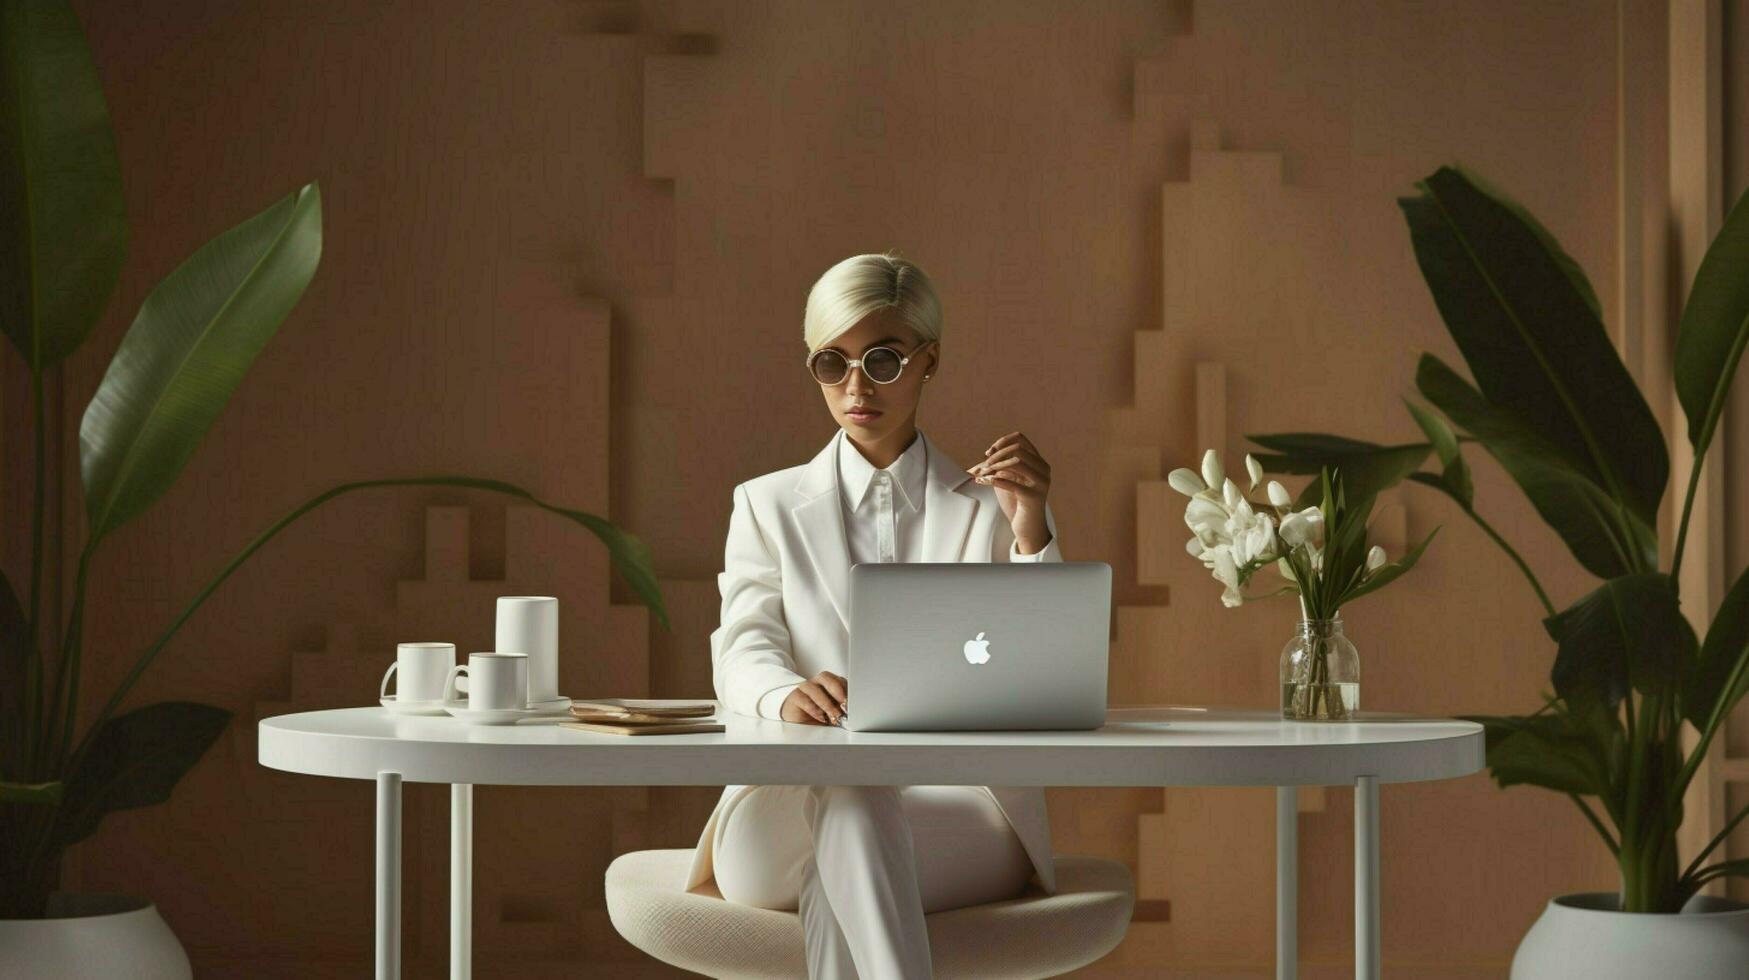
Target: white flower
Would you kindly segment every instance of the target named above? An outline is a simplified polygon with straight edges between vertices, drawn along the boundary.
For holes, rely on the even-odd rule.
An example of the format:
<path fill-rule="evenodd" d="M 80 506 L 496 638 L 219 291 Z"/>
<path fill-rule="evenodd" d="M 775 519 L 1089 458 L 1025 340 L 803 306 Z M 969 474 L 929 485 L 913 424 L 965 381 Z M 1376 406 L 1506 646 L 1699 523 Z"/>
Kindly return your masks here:
<path fill-rule="evenodd" d="M 1237 510 L 1242 502 L 1242 495 L 1237 486 L 1229 478 L 1221 483 L 1221 490 L 1223 502 L 1229 511 Z"/>
<path fill-rule="evenodd" d="M 1186 542 L 1186 550 L 1190 556 L 1200 559 L 1206 547 L 1199 537 L 1193 537 Z"/>
<path fill-rule="evenodd" d="M 1231 539 L 1225 528 L 1229 517 L 1228 511 L 1220 503 L 1201 496 L 1192 497 L 1187 507 L 1185 517 L 1186 523 L 1196 535 L 1206 543 L 1217 543 L 1224 537 L 1227 544 Z"/>
<path fill-rule="evenodd" d="M 1247 454 L 1245 458 L 1245 464 L 1250 480 L 1249 489 L 1254 490 L 1262 479 L 1263 473 L 1263 468 L 1253 455 Z"/>
<path fill-rule="evenodd" d="M 1375 571 L 1386 563 L 1387 559 L 1386 553 L 1382 547 L 1375 545 L 1370 548 L 1366 557 L 1366 571 L 1370 573 Z"/>
<path fill-rule="evenodd" d="M 1275 539 L 1273 519 L 1266 515 L 1255 515 L 1249 524 L 1242 532 L 1236 530 L 1233 548 L 1235 560 L 1242 565 L 1248 565 L 1254 562 L 1266 562 L 1275 559 L 1272 547 Z"/>
<path fill-rule="evenodd" d="M 1243 596 L 1239 589 L 1239 572 L 1233 556 L 1228 548 L 1214 548 L 1212 555 L 1213 576 L 1222 583 L 1224 588 L 1221 598 L 1223 605 L 1230 608 L 1240 606 L 1243 602 Z"/>
<path fill-rule="evenodd" d="M 1222 485 L 1224 478 L 1224 473 L 1216 450 L 1212 449 L 1206 450 L 1201 466 L 1201 472 L 1204 482 L 1210 487 L 1217 487 Z"/>
<path fill-rule="evenodd" d="M 1271 480 L 1267 486 L 1267 492 L 1271 505 L 1280 508 L 1291 507 L 1292 499 L 1285 487 L 1280 482 Z"/>
<path fill-rule="evenodd" d="M 1168 476 L 1167 481 L 1173 489 L 1187 496 L 1192 496 L 1209 488 L 1197 473 L 1187 468 L 1180 467 L 1172 471 Z"/>
<path fill-rule="evenodd" d="M 1283 518 L 1280 530 L 1282 539 L 1290 548 L 1305 545 L 1316 545 L 1321 542 L 1323 519 L 1321 510 L 1315 506 L 1301 511 L 1292 513 Z"/>

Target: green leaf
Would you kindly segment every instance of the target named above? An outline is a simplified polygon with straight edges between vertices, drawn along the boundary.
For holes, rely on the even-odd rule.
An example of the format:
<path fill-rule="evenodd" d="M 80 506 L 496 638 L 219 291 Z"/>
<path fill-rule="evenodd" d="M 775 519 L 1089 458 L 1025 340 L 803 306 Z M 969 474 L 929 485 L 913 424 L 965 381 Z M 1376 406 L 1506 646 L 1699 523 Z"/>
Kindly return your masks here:
<path fill-rule="evenodd" d="M 1630 687 L 1647 695 L 1663 693 L 1689 673 L 1695 663 L 1696 639 L 1681 610 L 1671 577 L 1655 572 L 1634 574 L 1611 579 L 1573 605 L 1544 621 L 1546 629 L 1559 646 L 1551 677 L 1557 693 L 1571 705 L 1599 705 L 1612 712 Z"/>
<path fill-rule="evenodd" d="M 1451 496 L 1467 511 L 1473 508 L 1473 482 L 1456 434 L 1440 415 L 1406 399 L 1405 404 L 1417 424 L 1427 435 L 1435 453 L 1440 460 L 1443 468 L 1438 479 Z"/>
<path fill-rule="evenodd" d="M 1576 265 L 1522 208 L 1491 195 L 1464 174 L 1448 166 L 1417 184 L 1421 195 L 1398 200 L 1410 227 L 1416 258 L 1448 330 L 1457 343 L 1485 399 L 1554 446 L 1583 473 L 1647 525 L 1654 525 L 1668 478 L 1668 453 L 1656 420 L 1612 344 L 1598 314 L 1595 296 Z"/>
<path fill-rule="evenodd" d="M 0 803 L 43 804 L 53 804 L 62 798 L 63 784 L 57 781 L 31 784 L 0 782 Z"/>
<path fill-rule="evenodd" d="M 1684 308 L 1674 354 L 1674 380 L 1677 394 L 1688 420 L 1688 434 L 1696 459 L 1704 459 L 1749 337 L 1749 193 L 1736 203 L 1702 260 Z"/>
<path fill-rule="evenodd" d="M 205 245 L 162 281 L 145 300 L 85 412 L 79 435 L 90 547 L 147 508 L 171 486 L 232 395 L 259 352 L 272 337 L 313 276 L 322 250 L 320 191 L 311 183 Z"/>
<path fill-rule="evenodd" d="M 1657 542 L 1653 525 L 1644 522 L 1614 499 L 1559 448 L 1512 414 L 1494 406 L 1443 361 L 1426 353 L 1418 364 L 1417 385 L 1422 394 L 1458 426 L 1478 440 L 1518 484 L 1539 514 L 1559 535 L 1581 564 L 1602 579 L 1656 568 Z"/>
<path fill-rule="evenodd" d="M 23 756 L 29 735 L 25 710 L 29 687 L 28 665 L 33 654 L 31 647 L 33 640 L 22 606 L 7 576 L 0 570 L 0 723 L 8 728 L 0 737 L 6 740 L 0 746 L 0 772 L 17 772 L 24 764 Z"/>
<path fill-rule="evenodd" d="M 1484 726 L 1487 763 L 1496 782 L 1503 788 L 1515 785 L 1532 785 L 1573 794 L 1604 796 L 1609 792 L 1608 770 L 1598 754 L 1596 741 L 1576 729 L 1564 715 L 1556 713 L 1531 716 L 1464 716 Z"/>
<path fill-rule="evenodd" d="M 1749 876 L 1749 858 L 1742 858 L 1717 863 L 1696 871 L 1694 877 L 1697 883 L 1703 883 L 1719 877 L 1738 876 Z"/>
<path fill-rule="evenodd" d="M 1395 485 L 1418 469 L 1432 447 L 1426 443 L 1387 446 L 1328 434 L 1295 432 L 1246 436 L 1253 442 L 1274 452 L 1254 454 L 1267 472 L 1289 474 L 1318 474 L 1325 466 L 1339 471 L 1349 494 L 1354 497 L 1373 496 Z M 1295 504 L 1299 507 L 1311 506 L 1322 499 L 1319 481 L 1313 481 Z"/>
<path fill-rule="evenodd" d="M 22 688 L 24 659 L 29 654 L 30 630 L 22 605 L 8 577 L 0 569 L 0 704 L 10 704 L 9 698 L 18 694 L 12 688 Z"/>
<path fill-rule="evenodd" d="M 108 720 L 96 735 L 81 764 L 69 775 L 55 830 L 55 842 L 62 848 L 90 836 L 109 812 L 151 805 L 167 801 L 176 783 L 190 770 L 228 725 L 232 713 L 218 708 L 189 702 L 160 702 Z"/>
<path fill-rule="evenodd" d="M 1414 567 L 1440 528 L 1436 527 L 1422 542 L 1409 551 L 1400 559 L 1381 566 L 1346 594 L 1341 600 L 1341 604 L 1345 605 L 1388 584 Z"/>
<path fill-rule="evenodd" d="M 66 1 L 7 2 L 0 4 L 0 162 L 0 230 L 5 258 L 0 261 L 0 327 L 35 373 L 64 358 L 82 343 L 113 293 L 126 252 L 127 228 L 119 166 L 109 115 L 99 79 L 76 15 Z"/>
<path fill-rule="evenodd" d="M 1737 580 L 1720 604 L 1700 649 L 1696 668 L 1683 684 L 1683 713 L 1700 731 L 1706 731 L 1716 705 L 1723 701 L 1722 716 L 1728 716 L 1749 686 L 1749 622 L 1749 570 L 1745 570 Z"/>
<path fill-rule="evenodd" d="M 1560 245 L 1551 232 L 1522 205 L 1509 198 L 1489 181 L 1461 166 L 1451 168 L 1471 182 L 1480 191 L 1511 212 L 1528 226 L 1556 263 L 1560 270 L 1594 315 L 1601 320 L 1602 312 L 1598 297 L 1580 265 Z"/>

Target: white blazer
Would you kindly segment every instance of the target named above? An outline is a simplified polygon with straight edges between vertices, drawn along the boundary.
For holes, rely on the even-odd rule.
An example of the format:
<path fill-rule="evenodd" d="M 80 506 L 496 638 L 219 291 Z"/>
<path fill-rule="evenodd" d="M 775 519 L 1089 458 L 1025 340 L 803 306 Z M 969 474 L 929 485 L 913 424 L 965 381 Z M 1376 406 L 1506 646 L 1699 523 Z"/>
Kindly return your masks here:
<path fill-rule="evenodd" d="M 756 717 L 759 697 L 773 689 L 804 681 L 824 669 L 848 677 L 848 581 L 851 564 L 838 488 L 837 452 L 843 429 L 808 463 L 753 478 L 735 487 L 723 571 L 718 577 L 722 601 L 720 625 L 711 635 L 714 689 L 728 710 Z M 1007 561 L 1015 539 L 992 488 L 977 482 L 933 443 L 926 442 L 928 465 L 923 512 L 923 561 Z M 1042 888 L 1056 892 L 1049 821 L 1042 787 L 988 787 L 1029 855 Z M 685 887 L 690 890 L 713 877 L 713 835 L 720 815 L 752 787 L 728 785 L 702 830 Z M 1054 519 L 1047 504 L 1046 521 L 1051 538 L 1038 561 L 1062 561 Z"/>

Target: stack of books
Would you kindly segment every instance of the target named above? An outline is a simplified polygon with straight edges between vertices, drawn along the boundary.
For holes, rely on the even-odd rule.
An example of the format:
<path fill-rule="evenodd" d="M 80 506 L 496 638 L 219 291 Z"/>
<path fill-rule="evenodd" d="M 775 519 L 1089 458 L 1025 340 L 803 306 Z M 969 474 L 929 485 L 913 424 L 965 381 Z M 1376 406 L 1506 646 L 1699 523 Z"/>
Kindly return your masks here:
<path fill-rule="evenodd" d="M 561 723 L 560 727 L 603 734 L 642 735 L 721 732 L 726 729 L 722 723 L 711 720 L 716 706 L 711 702 L 684 703 L 635 699 L 611 698 L 591 700 L 574 700 L 570 709 L 572 720 Z"/>

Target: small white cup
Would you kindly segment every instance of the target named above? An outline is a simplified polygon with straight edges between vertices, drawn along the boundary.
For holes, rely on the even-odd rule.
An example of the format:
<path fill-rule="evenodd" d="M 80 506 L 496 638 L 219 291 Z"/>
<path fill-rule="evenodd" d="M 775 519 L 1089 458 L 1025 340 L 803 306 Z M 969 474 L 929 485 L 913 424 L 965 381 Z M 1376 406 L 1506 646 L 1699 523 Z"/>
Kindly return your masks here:
<path fill-rule="evenodd" d="M 396 660 L 390 666 L 383 677 L 378 697 L 386 697 L 390 679 L 399 673 L 396 698 L 397 702 L 434 701 L 444 696 L 447 673 L 455 663 L 455 644 L 443 642 L 411 642 L 398 644 Z"/>
<path fill-rule="evenodd" d="M 466 676 L 469 683 L 468 710 L 490 710 L 525 709 L 528 703 L 528 657 L 522 653 L 508 652 L 477 652 L 470 654 L 468 664 L 452 666 L 446 678 L 443 694 L 446 701 L 456 700 L 458 678 Z"/>

